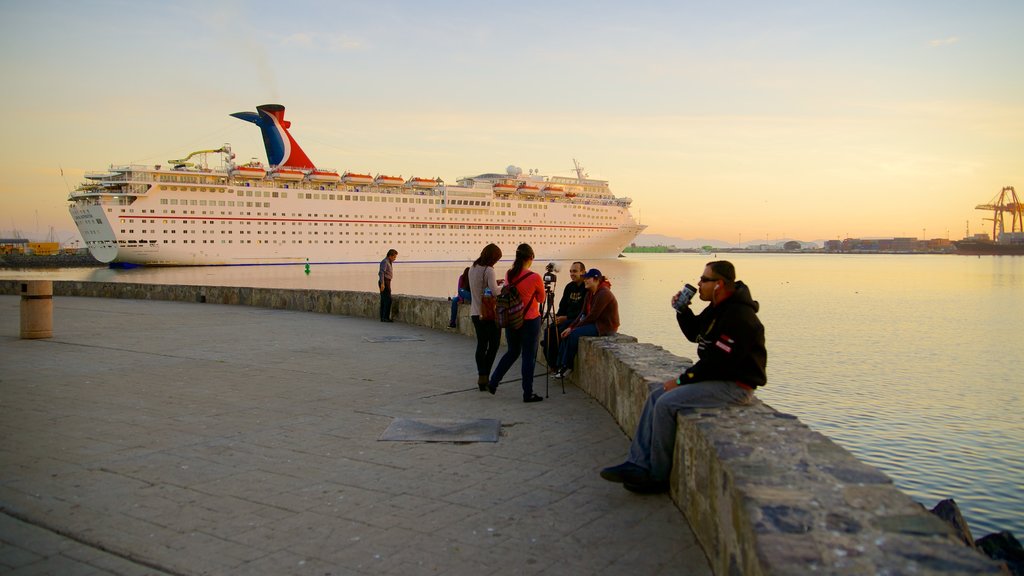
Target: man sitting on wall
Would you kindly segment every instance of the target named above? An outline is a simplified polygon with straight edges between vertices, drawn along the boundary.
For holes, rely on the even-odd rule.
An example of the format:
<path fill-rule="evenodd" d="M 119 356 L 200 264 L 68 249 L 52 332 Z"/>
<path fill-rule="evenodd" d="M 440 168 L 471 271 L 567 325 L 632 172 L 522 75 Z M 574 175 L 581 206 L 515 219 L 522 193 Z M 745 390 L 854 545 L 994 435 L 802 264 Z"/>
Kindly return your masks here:
<path fill-rule="evenodd" d="M 617 300 L 610 290 L 611 284 L 598 269 L 591 269 L 583 275 L 587 294 L 582 313 L 561 332 L 561 340 L 558 363 L 559 369 L 555 374 L 555 378 L 563 378 L 573 369 L 580 338 L 586 336 L 608 336 L 616 333 L 620 325 Z"/>
<path fill-rule="evenodd" d="M 655 493 L 667 491 L 673 459 L 677 413 L 684 408 L 720 407 L 730 404 L 746 405 L 752 401 L 754 389 L 766 383 L 766 356 L 764 328 L 756 314 L 759 306 L 744 283 L 736 281 L 734 266 L 725 260 L 707 263 L 698 285 L 699 299 L 710 303 L 699 315 L 695 315 L 688 304 L 678 307 L 676 318 L 680 328 L 687 339 L 697 343 L 699 360 L 674 380 L 654 385 L 644 407 L 626 462 L 601 470 L 601 477 L 609 481 L 623 483 L 626 489 L 641 493 Z M 676 307 L 678 294 L 672 297 L 672 306 Z"/>
<path fill-rule="evenodd" d="M 572 263 L 569 271 L 571 280 L 565 287 L 554 318 L 554 322 L 548 327 L 541 343 L 546 363 L 550 370 L 557 371 L 561 338 L 560 334 L 581 315 L 586 297 L 589 293 L 585 284 L 583 276 L 586 272 L 586 266 L 581 262 L 577 261 Z"/>

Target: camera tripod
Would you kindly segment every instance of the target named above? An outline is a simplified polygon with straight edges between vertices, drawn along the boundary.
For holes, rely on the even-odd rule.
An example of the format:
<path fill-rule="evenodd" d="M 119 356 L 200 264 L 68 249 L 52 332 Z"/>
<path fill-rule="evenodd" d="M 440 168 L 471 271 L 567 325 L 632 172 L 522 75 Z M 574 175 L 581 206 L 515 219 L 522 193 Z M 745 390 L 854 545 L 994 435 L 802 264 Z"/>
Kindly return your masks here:
<path fill-rule="evenodd" d="M 542 332 L 543 336 L 541 350 L 541 354 L 544 358 L 545 370 L 545 397 L 549 397 L 549 386 L 552 367 L 546 353 L 546 348 L 551 344 L 547 339 L 551 337 L 550 330 L 551 326 L 555 326 L 554 335 L 556 352 L 560 347 L 560 341 L 561 337 L 558 331 L 555 319 L 554 300 L 554 290 L 555 282 L 545 282 L 545 301 L 542 305 Z M 562 393 L 565 394 L 565 383 L 563 378 L 561 381 Z"/>

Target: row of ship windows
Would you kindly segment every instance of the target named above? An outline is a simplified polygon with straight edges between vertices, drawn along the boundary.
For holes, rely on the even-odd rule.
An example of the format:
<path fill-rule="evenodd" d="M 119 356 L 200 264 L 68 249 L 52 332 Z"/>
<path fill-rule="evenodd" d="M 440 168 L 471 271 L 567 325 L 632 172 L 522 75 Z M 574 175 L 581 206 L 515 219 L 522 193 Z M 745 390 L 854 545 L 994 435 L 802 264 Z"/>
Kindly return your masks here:
<path fill-rule="evenodd" d="M 153 178 L 144 173 L 131 174 L 130 179 L 141 181 L 153 181 L 169 183 L 197 184 L 201 186 L 164 186 L 170 190 L 174 190 L 202 192 L 222 192 L 229 191 L 227 178 L 219 177 L 202 179 L 191 176 L 183 176 L 163 174 Z M 256 182 L 246 180 L 233 182 L 235 187 L 256 188 L 302 189 L 335 190 L 341 189 L 359 192 L 365 187 L 341 184 L 326 184 L 303 181 L 298 182 L 278 181 L 260 181 Z M 578 187 L 574 181 L 559 181 L 552 178 L 551 183 L 565 186 L 570 185 L 577 197 L 588 198 L 606 198 L 610 195 L 608 188 L 599 186 L 586 186 Z"/>
<path fill-rule="evenodd" d="M 322 224 L 325 227 L 371 227 L 375 228 L 385 226 L 379 223 L 317 222 L 300 222 L 256 221 L 210 220 L 201 220 L 197 222 L 202 225 L 223 225 L 262 226 L 288 226 L 305 228 L 309 226 L 318 227 Z M 500 225 L 490 224 L 486 225 L 470 224 L 424 224 L 410 223 L 392 224 L 388 223 L 385 227 L 390 228 L 398 227 L 416 229 L 471 229 L 494 230 L 532 230 L 534 226 L 526 225 Z M 142 219 L 137 222 L 143 224 L 158 224 L 157 219 Z M 180 223 L 177 219 L 164 219 L 159 223 L 175 225 Z M 195 226 L 196 222 L 182 219 L 180 224 L 185 225 L 191 224 Z M 123 225 L 130 223 L 128 219 L 122 218 L 119 223 Z"/>
<path fill-rule="evenodd" d="M 410 197 L 370 196 L 361 196 L 309 193 L 298 193 L 299 199 L 351 201 L 362 202 L 380 202 L 461 206 L 508 208 L 512 207 L 512 202 L 495 202 L 480 200 L 451 199 L 446 202 L 442 199 Z M 159 203 L 163 205 L 222 206 L 236 206 L 235 201 L 227 200 L 209 200 L 161 198 Z M 245 191 L 239 190 L 236 195 L 250 197 L 287 198 L 287 193 L 252 191 Z M 547 209 L 549 205 L 542 203 L 517 203 L 516 207 L 524 209 Z"/>
<path fill-rule="evenodd" d="M 164 239 L 158 243 L 166 244 L 253 244 L 386 244 L 392 241 L 372 240 L 322 240 L 258 240 L 233 240 L 229 239 L 213 240 L 193 240 L 183 239 L 179 241 L 175 239 Z M 443 244 L 447 245 L 458 244 L 477 244 L 480 240 L 445 241 L 407 241 L 404 245 L 427 244 Z M 136 241 L 118 240 L 117 245 L 131 247 L 145 247 L 159 242 L 156 240 L 140 240 Z M 536 245 L 556 244 L 556 246 L 562 243 L 539 240 L 532 243 Z M 89 244 L 109 244 L 106 242 L 92 242 Z"/>
<path fill-rule="evenodd" d="M 425 236 L 434 237 L 434 233 L 418 233 L 389 232 L 385 233 L 347 232 L 342 233 L 324 232 L 322 236 L 348 235 L 399 236 Z M 180 234 L 186 235 L 209 234 L 234 235 L 235 231 L 181 230 Z M 578 234 L 546 234 L 545 238 L 569 240 L 590 238 L 590 235 Z M 140 229 L 139 234 L 159 234 L 164 235 L 171 234 L 178 235 L 178 230 L 154 230 Z M 256 231 L 256 235 L 278 235 L 278 231 Z M 292 235 L 306 236 L 306 234 L 294 231 L 290 233 L 283 231 L 279 234 L 283 236 Z M 120 234 L 136 234 L 135 229 L 121 229 Z M 237 231 L 237 235 L 251 235 L 253 231 Z M 531 227 L 520 227 L 519 231 L 532 231 Z M 314 232 L 308 236 L 320 236 L 319 232 Z M 446 234 L 438 233 L 437 236 L 446 236 Z"/>
<path fill-rule="evenodd" d="M 217 201 L 173 199 L 161 198 L 160 205 L 190 206 L 245 207 L 270 208 L 271 204 L 267 202 L 260 202 L 221 200 Z M 513 208 L 511 203 L 499 202 L 492 203 L 481 201 L 458 200 L 449 203 L 448 206 L 474 206 L 498 208 Z M 610 209 L 603 207 L 577 206 L 572 216 L 577 217 L 585 216 L 584 212 L 608 213 Z M 544 210 L 548 208 L 546 204 L 524 203 L 517 203 L 514 208 L 528 210 Z M 432 213 L 444 213 L 453 209 L 446 207 L 428 210 Z M 134 209 L 129 208 L 126 212 L 134 214 Z M 396 198 L 390 198 L 389 201 L 396 202 Z M 416 211 L 410 207 L 409 212 Z M 469 211 L 458 213 L 473 213 Z M 108 212 L 113 210 L 108 207 Z M 155 209 L 149 211 L 155 213 Z M 122 213 L 126 210 L 122 208 Z"/>
<path fill-rule="evenodd" d="M 357 195 L 330 193 L 338 190 L 332 186 L 318 185 L 298 185 L 287 183 L 279 183 L 278 188 L 295 190 L 306 189 L 318 190 L 325 193 L 317 193 L 297 192 L 297 198 L 332 200 L 361 201 L 383 201 L 398 202 L 400 197 L 402 203 L 412 199 L 408 193 L 379 196 L 367 196 L 361 187 L 355 186 L 346 191 L 361 193 Z M 244 182 L 244 189 L 238 189 L 233 192 L 239 196 L 261 196 L 277 198 L 288 198 L 288 192 L 254 189 L 250 182 Z M 166 191 L 175 192 L 218 193 L 233 193 L 229 188 L 213 188 L 186 186 L 172 186 L 161 187 Z M 607 198 L 608 194 L 597 191 L 593 194 L 577 194 L 577 198 Z M 423 198 L 423 203 L 444 203 L 440 198 Z M 551 204 L 559 199 L 553 198 L 549 198 L 543 201 Z M 418 196 L 426 196 L 427 192 L 419 191 Z M 490 205 L 488 201 L 477 205 Z"/>
<path fill-rule="evenodd" d="M 378 202 L 424 204 L 452 206 L 469 206 L 485 208 L 510 208 L 544 210 L 548 209 L 550 203 L 534 202 L 517 202 L 514 207 L 512 202 L 495 202 L 479 200 L 449 199 L 446 203 L 443 199 L 410 197 L 384 196 L 361 196 L 307 193 L 298 194 L 299 199 L 369 202 Z M 161 198 L 160 203 L 164 205 L 199 205 L 235 206 L 234 201 L 226 200 L 209 201 L 205 200 L 189 199 Z M 243 191 L 239 190 L 237 196 L 279 198 L 287 198 L 287 194 L 275 192 Z M 573 209 L 594 212 L 609 212 L 609 207 L 584 205 Z"/>
<path fill-rule="evenodd" d="M 318 214 L 302 214 L 298 213 L 284 214 L 256 212 L 255 216 L 266 218 L 271 217 L 290 218 L 373 218 L 374 216 L 359 214 L 353 215 L 346 214 L 342 215 L 325 214 L 322 216 Z M 497 216 L 517 217 L 519 212 L 511 211 L 507 212 L 501 211 L 496 213 Z M 401 216 L 389 216 L 379 215 L 374 217 L 386 221 L 398 219 L 406 219 Z M 610 216 L 596 216 L 589 218 L 590 221 L 599 220 L 613 220 L 614 218 Z M 216 211 L 207 211 L 203 210 L 200 215 L 205 216 L 213 216 L 217 215 Z M 236 213 L 229 211 L 221 211 L 218 215 L 232 217 Z M 249 217 L 253 216 L 252 212 L 239 212 L 238 217 Z M 182 211 L 183 215 L 189 214 L 194 215 L 196 211 Z M 453 210 L 445 213 L 461 213 L 465 211 Z M 483 222 L 489 219 L 483 219 L 479 218 L 472 221 L 477 222 Z M 292 225 L 304 225 L 308 222 L 296 222 Z M 170 223 L 175 223 L 178 221 L 171 218 Z M 121 223 L 125 223 L 127 219 L 121 218 Z M 403 225 L 398 223 L 389 223 L 389 225 Z M 410 226 L 417 226 L 417 224 L 405 223 Z M 325 225 L 334 225 L 334 223 L 326 222 Z M 163 219 L 163 223 L 168 223 L 168 219 Z M 174 209 L 169 212 L 175 214 Z M 418 217 L 413 216 L 412 219 L 418 219 Z M 155 213 L 155 210 L 150 210 L 151 213 Z M 251 222 L 242 221 L 242 222 L 251 224 Z M 141 213 L 147 213 L 144 209 Z M 141 222 L 147 222 L 144 218 Z M 261 225 L 263 222 L 256 221 Z M 317 222 L 311 223 L 316 226 Z"/>

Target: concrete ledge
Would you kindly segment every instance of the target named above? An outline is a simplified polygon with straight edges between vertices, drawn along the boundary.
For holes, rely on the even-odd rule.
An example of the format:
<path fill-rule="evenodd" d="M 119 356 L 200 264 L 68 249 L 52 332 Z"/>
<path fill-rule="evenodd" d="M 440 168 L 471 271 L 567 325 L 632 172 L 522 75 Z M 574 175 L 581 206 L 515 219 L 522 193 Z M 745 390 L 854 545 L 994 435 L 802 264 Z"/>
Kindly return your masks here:
<path fill-rule="evenodd" d="M 677 449 L 671 480 L 671 496 L 687 518 L 706 553 L 715 575 L 806 574 L 1001 574 L 999 565 L 958 542 L 952 528 L 895 487 L 890 478 L 791 416 L 758 401 L 752 406 L 700 410 L 678 416 Z M 632 436 L 650 389 L 676 376 L 692 361 L 676 356 L 659 347 L 622 336 L 582 339 L 573 382 L 605 406 L 626 434 Z"/>
<path fill-rule="evenodd" d="M 53 281 L 53 295 L 175 301 L 199 303 L 230 304 L 370 318 L 379 318 L 379 295 L 371 292 L 295 289 L 147 284 L 113 282 Z M 399 295 L 393 295 L 392 316 L 397 321 L 435 329 L 456 331 L 468 335 L 475 335 L 469 316 L 469 306 L 459 305 L 458 329 L 449 329 L 450 301 L 440 298 Z M 0 280 L 0 294 L 20 295 L 20 281 Z"/>
<path fill-rule="evenodd" d="M 1001 574 L 1000 566 L 959 543 L 949 526 L 898 490 L 888 477 L 797 420 L 758 401 L 751 407 L 704 410 L 679 416 L 676 458 L 672 474 L 671 496 L 691 525 L 717 575 L 800 574 Z M 627 435 L 632 435 L 650 388 L 674 377 L 691 361 L 625 335 L 582 339 L 572 381 L 606 407 Z M 379 295 L 367 292 L 138 284 L 106 282 L 53 281 L 54 296 L 77 296 L 231 304 L 372 318 L 378 317 Z M 449 329 L 450 302 L 445 299 L 395 295 L 393 310 L 396 321 L 473 336 L 468 306 L 459 306 L 458 329 Z M 0 294 L 20 295 L 20 281 L 0 281 Z M 60 334 L 60 318 L 54 318 L 54 334 Z"/>

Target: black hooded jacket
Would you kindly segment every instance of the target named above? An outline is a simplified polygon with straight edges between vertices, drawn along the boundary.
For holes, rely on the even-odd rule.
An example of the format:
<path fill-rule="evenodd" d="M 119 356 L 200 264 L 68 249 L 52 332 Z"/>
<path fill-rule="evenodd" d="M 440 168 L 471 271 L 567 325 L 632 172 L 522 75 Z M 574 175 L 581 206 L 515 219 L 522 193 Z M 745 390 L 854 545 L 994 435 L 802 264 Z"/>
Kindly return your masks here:
<path fill-rule="evenodd" d="M 753 300 L 746 284 L 738 281 L 735 285 L 735 291 L 731 296 L 715 305 L 708 305 L 698 316 L 688 307 L 677 313 L 677 322 L 687 339 L 698 344 L 698 361 L 679 376 L 682 384 L 711 380 L 736 381 L 751 387 L 763 386 L 766 382 L 766 354 L 764 328 L 757 316 L 759 304 Z"/>

